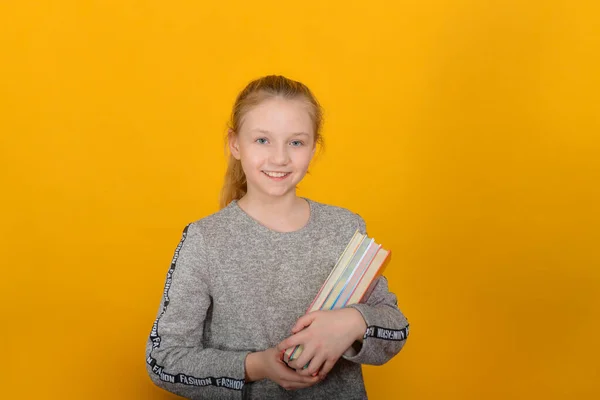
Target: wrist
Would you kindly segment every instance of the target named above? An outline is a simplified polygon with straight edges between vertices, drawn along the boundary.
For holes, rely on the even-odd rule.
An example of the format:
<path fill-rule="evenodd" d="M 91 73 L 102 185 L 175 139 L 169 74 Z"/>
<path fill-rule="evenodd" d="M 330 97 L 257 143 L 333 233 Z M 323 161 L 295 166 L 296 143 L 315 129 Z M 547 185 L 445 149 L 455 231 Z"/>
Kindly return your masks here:
<path fill-rule="evenodd" d="M 355 332 L 354 336 L 355 340 L 360 342 L 362 343 L 367 327 L 366 321 L 364 319 L 362 315 L 358 310 L 354 308 L 349 308 L 354 311 L 355 317 L 356 322 L 352 325 L 355 327 L 354 334 Z"/>
<path fill-rule="evenodd" d="M 264 379 L 262 365 L 262 352 L 256 352 L 248 354 L 245 360 L 245 382 L 252 382 Z"/>

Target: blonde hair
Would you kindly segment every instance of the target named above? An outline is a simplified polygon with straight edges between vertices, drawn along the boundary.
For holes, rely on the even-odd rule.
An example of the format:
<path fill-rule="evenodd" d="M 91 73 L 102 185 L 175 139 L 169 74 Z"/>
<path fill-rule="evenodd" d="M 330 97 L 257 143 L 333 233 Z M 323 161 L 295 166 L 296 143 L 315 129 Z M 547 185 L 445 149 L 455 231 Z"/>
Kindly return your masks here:
<path fill-rule="evenodd" d="M 309 112 L 313 123 L 314 139 L 315 145 L 323 146 L 323 139 L 321 133 L 323 114 L 322 109 L 316 98 L 307 86 L 301 83 L 279 75 L 270 75 L 262 77 L 251 82 L 238 94 L 231 115 L 228 134 L 237 135 L 239 131 L 244 115 L 254 107 L 266 100 L 276 97 L 281 97 L 287 99 L 298 99 L 305 100 L 309 105 Z M 226 207 L 231 201 L 240 199 L 247 193 L 246 177 L 242 168 L 241 162 L 230 154 L 220 198 L 220 208 Z"/>

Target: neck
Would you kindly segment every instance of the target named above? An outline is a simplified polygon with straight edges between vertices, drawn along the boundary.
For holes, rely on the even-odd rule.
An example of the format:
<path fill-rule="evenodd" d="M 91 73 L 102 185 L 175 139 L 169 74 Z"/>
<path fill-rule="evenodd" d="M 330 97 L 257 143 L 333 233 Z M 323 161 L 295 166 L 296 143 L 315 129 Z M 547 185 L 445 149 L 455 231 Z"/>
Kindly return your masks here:
<path fill-rule="evenodd" d="M 293 192 L 283 196 L 279 196 L 275 197 L 262 194 L 254 193 L 249 192 L 240 199 L 238 203 L 247 210 L 252 211 L 258 214 L 268 213 L 272 216 L 284 216 L 289 215 L 291 211 L 297 208 L 297 205 L 300 198 Z"/>
<path fill-rule="evenodd" d="M 251 217 L 267 228 L 280 232 L 291 232 L 300 229 L 306 225 L 310 215 L 309 205 L 306 200 L 296 196 L 295 191 L 287 195 L 279 197 L 256 195 L 249 193 L 238 201 L 238 206 Z"/>

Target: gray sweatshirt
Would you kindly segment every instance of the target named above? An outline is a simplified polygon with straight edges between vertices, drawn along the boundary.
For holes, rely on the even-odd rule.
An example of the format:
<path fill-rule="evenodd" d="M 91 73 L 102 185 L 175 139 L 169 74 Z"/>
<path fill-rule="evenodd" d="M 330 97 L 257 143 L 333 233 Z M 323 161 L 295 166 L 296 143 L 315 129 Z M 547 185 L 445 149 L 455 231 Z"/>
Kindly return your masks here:
<path fill-rule="evenodd" d="M 159 309 L 146 346 L 147 371 L 155 384 L 168 391 L 192 399 L 367 399 L 360 364 L 382 365 L 401 350 L 408 335 L 409 324 L 398 308 L 396 296 L 388 290 L 386 278 L 381 276 L 367 303 L 347 306 L 357 309 L 364 317 L 367 327 L 362 345 L 358 344 L 358 352 L 344 354 L 323 381 L 304 389 L 288 391 L 268 379 L 245 383 L 245 359 L 247 354 L 273 347 L 291 335 L 291 329 L 298 318 L 304 314 L 356 230 L 366 234 L 365 222 L 360 216 L 346 209 L 306 199 L 310 206 L 309 222 L 300 230 L 283 233 L 269 229 L 245 213 L 235 201 L 219 211 L 186 226 L 168 271 Z"/>

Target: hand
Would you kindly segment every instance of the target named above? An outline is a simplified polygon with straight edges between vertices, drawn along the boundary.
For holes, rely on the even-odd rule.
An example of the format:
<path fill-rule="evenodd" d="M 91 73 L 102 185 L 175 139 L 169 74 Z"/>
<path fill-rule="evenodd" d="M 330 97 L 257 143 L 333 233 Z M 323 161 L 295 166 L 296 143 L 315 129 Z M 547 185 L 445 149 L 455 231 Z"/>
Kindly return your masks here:
<path fill-rule="evenodd" d="M 273 347 L 261 352 L 251 353 L 246 357 L 246 373 L 247 381 L 255 381 L 263 379 L 270 379 L 285 389 L 290 390 L 300 389 L 309 387 L 319 382 L 319 377 L 310 377 L 298 374 L 297 372 L 287 366 L 282 360 L 282 352 Z"/>
<path fill-rule="evenodd" d="M 296 369 L 298 374 L 302 376 L 312 376 L 318 374 L 320 379 L 324 379 L 326 375 L 333 367 L 341 355 L 357 340 L 361 340 L 366 328 L 366 323 L 358 310 L 351 308 L 343 308 L 343 309 L 312 312 L 300 317 L 292 329 L 293 335 L 280 343 L 276 348 L 280 351 L 302 344 L 304 348 L 300 356 L 295 360 L 288 362 L 289 367 Z M 308 368 L 302 369 L 309 362 Z"/>

